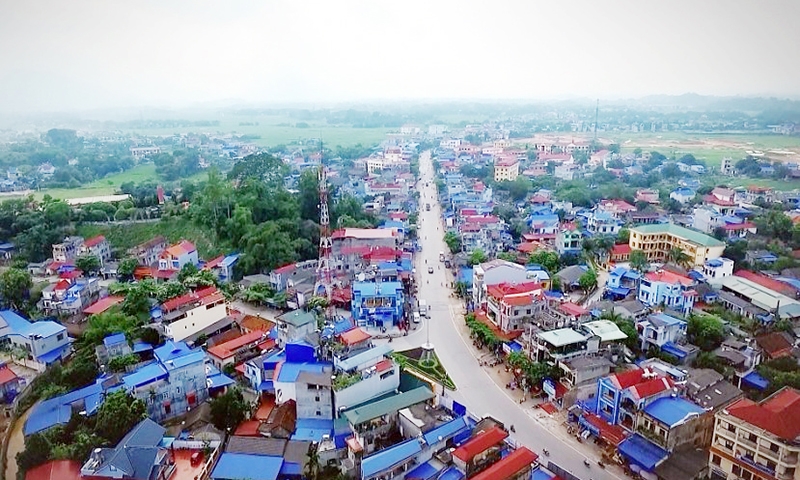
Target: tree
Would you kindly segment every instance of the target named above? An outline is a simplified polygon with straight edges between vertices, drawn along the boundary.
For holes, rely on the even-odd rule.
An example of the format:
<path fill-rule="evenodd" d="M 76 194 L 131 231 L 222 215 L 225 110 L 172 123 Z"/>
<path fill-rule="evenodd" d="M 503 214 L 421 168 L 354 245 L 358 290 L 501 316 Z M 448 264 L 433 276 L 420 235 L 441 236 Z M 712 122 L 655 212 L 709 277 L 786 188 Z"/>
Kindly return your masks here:
<path fill-rule="evenodd" d="M 693 259 L 680 248 L 678 247 L 672 247 L 668 253 L 668 260 L 678 265 L 683 266 L 688 266 L 693 263 Z"/>
<path fill-rule="evenodd" d="M 268 221 L 260 225 L 253 227 L 243 240 L 243 246 L 241 262 L 242 271 L 249 274 L 267 270 L 271 270 L 279 266 L 295 262 L 298 258 L 290 235 L 281 229 L 280 225 L 274 221 Z"/>
<path fill-rule="evenodd" d="M 444 236 L 444 240 L 452 254 L 460 253 L 462 247 L 460 237 L 456 233 L 452 232 L 447 232 Z"/>
<path fill-rule="evenodd" d="M 304 468 L 303 475 L 310 480 L 318 480 L 320 475 L 320 468 L 318 452 L 318 446 L 316 442 L 310 442 L 308 448 L 306 456 L 306 464 Z"/>
<path fill-rule="evenodd" d="M 121 440 L 123 436 L 142 420 L 148 416 L 145 403 L 129 394 L 124 390 L 120 390 L 107 394 L 97 413 L 95 432 L 106 440 L 114 446 Z"/>
<path fill-rule="evenodd" d="M 228 431 L 237 427 L 244 419 L 250 407 L 244 399 L 241 391 L 237 388 L 232 388 L 222 395 L 212 400 L 210 405 L 211 421 L 216 427 L 222 431 Z"/>
<path fill-rule="evenodd" d="M 82 271 L 90 274 L 95 273 L 99 271 L 101 267 L 101 263 L 98 257 L 94 255 L 83 255 L 76 258 L 75 263 L 76 268 Z"/>
<path fill-rule="evenodd" d="M 138 266 L 138 260 L 134 258 L 128 257 L 120 261 L 117 269 L 117 273 L 120 278 L 126 281 L 132 280 L 135 271 Z"/>
<path fill-rule="evenodd" d="M 24 471 L 45 463 L 50 459 L 52 445 L 44 433 L 36 433 L 25 437 L 25 450 L 17 453 L 16 460 L 18 466 L 21 471 Z"/>
<path fill-rule="evenodd" d="M 633 250 L 630 255 L 629 260 L 630 265 L 632 269 L 637 271 L 643 273 L 647 272 L 649 268 L 649 263 L 646 254 L 641 250 Z"/>
<path fill-rule="evenodd" d="M 487 255 L 480 249 L 476 249 L 470 253 L 469 260 L 470 265 L 475 265 L 483 263 L 487 261 L 488 259 Z"/>
<path fill-rule="evenodd" d="M 540 250 L 529 255 L 529 262 L 540 265 L 552 275 L 558 271 L 560 266 L 560 263 L 558 254 L 554 252 L 545 250 Z"/>
<path fill-rule="evenodd" d="M 627 244 L 629 243 L 630 235 L 630 230 L 626 228 L 621 228 L 618 233 L 616 239 L 616 243 L 619 244 Z"/>
<path fill-rule="evenodd" d="M 578 282 L 581 289 L 587 292 L 597 287 L 597 273 L 591 268 L 580 276 Z"/>
<path fill-rule="evenodd" d="M 29 271 L 14 268 L 10 268 L 0 274 L 0 294 L 4 303 L 11 308 L 17 310 L 21 310 L 26 300 L 29 296 L 29 292 L 33 284 Z"/>
<path fill-rule="evenodd" d="M 517 255 L 512 252 L 500 252 L 497 254 L 497 258 L 500 259 L 511 262 L 516 262 L 517 260 Z"/>
<path fill-rule="evenodd" d="M 708 315 L 695 315 L 691 314 L 688 319 L 687 332 L 687 336 L 691 343 L 698 346 L 702 351 L 711 351 L 720 346 L 725 337 L 725 331 L 722 322 L 716 318 Z"/>
<path fill-rule="evenodd" d="M 186 263 L 181 269 L 178 273 L 177 278 L 179 282 L 182 282 L 188 278 L 197 274 L 199 271 L 198 267 L 192 263 Z"/>

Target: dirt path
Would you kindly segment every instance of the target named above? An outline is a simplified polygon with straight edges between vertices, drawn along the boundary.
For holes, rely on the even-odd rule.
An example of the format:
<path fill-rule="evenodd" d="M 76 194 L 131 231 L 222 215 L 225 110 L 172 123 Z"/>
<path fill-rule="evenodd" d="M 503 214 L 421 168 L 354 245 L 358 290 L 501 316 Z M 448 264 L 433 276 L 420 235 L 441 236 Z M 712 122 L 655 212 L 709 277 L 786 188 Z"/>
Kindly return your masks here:
<path fill-rule="evenodd" d="M 5 479 L 10 480 L 16 480 L 18 470 L 16 462 L 16 455 L 24 449 L 24 442 L 23 427 L 32 409 L 30 407 L 15 423 L 11 434 L 9 438 L 9 442 L 7 451 L 6 462 Z"/>

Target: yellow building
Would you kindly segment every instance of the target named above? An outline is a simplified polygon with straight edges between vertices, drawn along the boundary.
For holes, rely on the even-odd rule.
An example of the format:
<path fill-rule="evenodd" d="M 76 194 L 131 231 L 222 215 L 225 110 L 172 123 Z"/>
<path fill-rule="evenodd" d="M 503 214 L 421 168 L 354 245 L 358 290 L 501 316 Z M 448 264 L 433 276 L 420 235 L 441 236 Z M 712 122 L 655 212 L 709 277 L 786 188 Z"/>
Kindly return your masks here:
<path fill-rule="evenodd" d="M 519 174 L 519 161 L 516 159 L 503 159 L 497 161 L 494 166 L 494 179 L 496 182 L 507 181 L 515 181 Z"/>
<path fill-rule="evenodd" d="M 709 456 L 710 477 L 714 479 L 781 480 L 800 480 L 799 460 L 800 454 L 800 392 L 789 387 L 785 387 L 763 401 L 756 403 L 748 399 L 741 399 L 716 413 L 713 438 Z"/>
<path fill-rule="evenodd" d="M 654 224 L 638 226 L 630 229 L 629 245 L 632 250 L 640 250 L 644 252 L 649 262 L 663 262 L 667 260 L 669 251 L 673 248 L 679 248 L 692 259 L 693 266 L 702 266 L 708 260 L 718 258 L 724 253 L 725 243 L 705 234 L 670 223 L 668 224 Z"/>

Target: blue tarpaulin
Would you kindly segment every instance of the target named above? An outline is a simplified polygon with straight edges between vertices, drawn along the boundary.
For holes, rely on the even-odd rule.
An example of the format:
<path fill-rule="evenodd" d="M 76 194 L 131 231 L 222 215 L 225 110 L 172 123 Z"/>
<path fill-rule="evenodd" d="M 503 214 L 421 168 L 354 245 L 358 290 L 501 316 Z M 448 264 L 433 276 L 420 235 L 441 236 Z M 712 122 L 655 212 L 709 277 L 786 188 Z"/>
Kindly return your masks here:
<path fill-rule="evenodd" d="M 742 378 L 743 382 L 749 386 L 758 390 L 765 390 L 769 385 L 769 381 L 757 372 L 753 371 Z"/>
<path fill-rule="evenodd" d="M 618 447 L 619 453 L 631 463 L 637 465 L 647 471 L 653 471 L 657 465 L 667 458 L 668 454 L 665 450 L 638 434 L 634 434 L 629 437 L 620 443 Z"/>
<path fill-rule="evenodd" d="M 608 291 L 612 293 L 614 295 L 622 297 L 625 297 L 630 293 L 631 289 L 623 287 L 615 287 L 613 288 L 609 288 Z"/>
<path fill-rule="evenodd" d="M 522 351 L 522 345 L 521 345 L 515 341 L 511 341 L 513 342 L 508 342 L 507 345 L 510 351 L 513 352 L 518 352 Z"/>
<path fill-rule="evenodd" d="M 440 469 L 436 468 L 430 462 L 426 462 L 421 464 L 405 475 L 406 480 L 429 480 L 435 477 L 440 471 Z"/>

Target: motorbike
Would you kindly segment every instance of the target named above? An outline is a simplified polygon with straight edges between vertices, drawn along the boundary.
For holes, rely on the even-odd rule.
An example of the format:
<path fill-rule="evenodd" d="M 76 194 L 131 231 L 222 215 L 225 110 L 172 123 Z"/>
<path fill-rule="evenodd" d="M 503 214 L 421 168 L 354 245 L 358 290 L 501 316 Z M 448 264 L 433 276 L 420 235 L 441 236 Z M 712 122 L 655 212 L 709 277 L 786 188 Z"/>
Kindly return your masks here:
<path fill-rule="evenodd" d="M 590 468 L 591 465 L 589 461 L 588 460 L 584 460 L 583 462 L 586 467 L 586 468 Z"/>
<path fill-rule="evenodd" d="M 543 449 L 543 453 L 545 456 L 549 456 L 550 454 L 549 450 Z"/>
<path fill-rule="evenodd" d="M 599 467 L 604 469 L 605 468 L 605 464 L 600 461 L 597 462 Z"/>
<path fill-rule="evenodd" d="M 511 425 L 510 427 L 510 431 L 513 432 L 515 432 L 515 428 L 514 425 Z"/>

